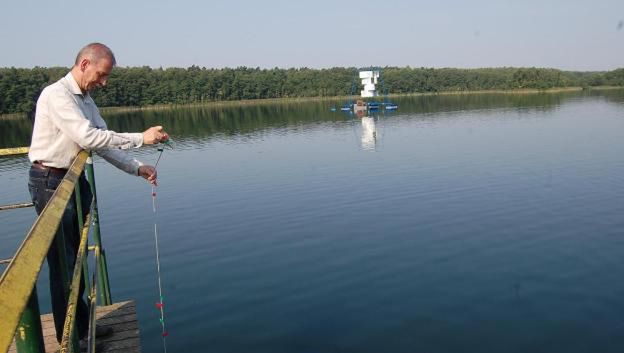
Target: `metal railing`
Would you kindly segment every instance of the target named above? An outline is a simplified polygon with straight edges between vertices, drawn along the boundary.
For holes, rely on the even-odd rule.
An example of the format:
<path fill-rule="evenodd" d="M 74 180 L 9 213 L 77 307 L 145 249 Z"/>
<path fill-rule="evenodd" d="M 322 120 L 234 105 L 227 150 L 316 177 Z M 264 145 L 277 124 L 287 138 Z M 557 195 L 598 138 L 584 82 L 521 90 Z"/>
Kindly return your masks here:
<path fill-rule="evenodd" d="M 5 156 L 21 154 L 28 153 L 29 148 L 27 147 L 18 147 L 16 148 L 4 148 L 0 149 L 0 156 Z"/>
<path fill-rule="evenodd" d="M 7 352 L 14 338 L 18 353 L 45 352 L 36 287 L 36 282 L 44 260 L 51 245 L 65 250 L 64 236 L 60 223 L 63 215 L 73 193 L 76 201 L 78 221 L 81 232 L 80 244 L 71 278 L 66 271 L 61 271 L 64 276 L 63 283 L 68 301 L 60 352 L 79 352 L 78 341 L 74 330 L 76 310 L 81 277 L 84 279 L 86 292 L 88 292 L 90 308 L 88 351 L 93 351 L 95 347 L 95 316 L 96 296 L 99 292 L 100 303 L 104 305 L 112 304 L 109 286 L 105 254 L 100 237 L 96 190 L 92 160 L 88 152 L 82 151 L 77 155 L 61 183 L 44 209 L 38 217 L 0 278 L 0 311 L 2 315 L 0 322 L 0 352 Z M 88 215 L 83 223 L 80 193 L 79 178 L 85 172 L 93 196 Z M 96 267 L 90 284 L 86 258 L 89 250 L 94 250 Z M 67 269 L 65 251 L 59 251 L 61 269 Z M 93 246 L 87 247 L 90 226 L 93 225 Z"/>

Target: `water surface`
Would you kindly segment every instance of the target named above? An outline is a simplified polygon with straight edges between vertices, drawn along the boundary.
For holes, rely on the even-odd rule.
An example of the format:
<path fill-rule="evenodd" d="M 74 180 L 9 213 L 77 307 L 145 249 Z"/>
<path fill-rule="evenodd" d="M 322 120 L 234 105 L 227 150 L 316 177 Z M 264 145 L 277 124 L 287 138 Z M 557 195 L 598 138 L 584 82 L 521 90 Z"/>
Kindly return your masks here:
<path fill-rule="evenodd" d="M 400 99 L 398 112 L 372 115 L 369 119 L 328 111 L 335 101 L 218 109 L 182 109 L 106 116 L 110 128 L 120 131 L 138 131 L 157 123 L 169 128 L 178 148 L 165 151 L 159 165 L 158 214 L 169 351 L 203 352 L 621 352 L 624 348 L 624 271 L 621 258 L 624 253 L 624 138 L 624 94 L 621 90 L 598 93 L 512 95 L 431 96 Z M 151 192 L 148 185 L 96 159 L 96 173 L 104 239 L 108 254 L 113 300 L 137 299 L 143 352 L 158 352 L 161 348 L 158 317 Z M 25 158 L 0 158 L 1 204 L 27 200 Z M 33 209 L 0 213 L 0 258 L 9 257 L 33 221 Z M 0 122 L 2 145 L 27 144 L 30 128 L 26 121 Z M 42 310 L 49 311 L 45 270 L 38 286 Z M 158 156 L 154 147 L 131 152 L 143 161 L 153 163 Z"/>

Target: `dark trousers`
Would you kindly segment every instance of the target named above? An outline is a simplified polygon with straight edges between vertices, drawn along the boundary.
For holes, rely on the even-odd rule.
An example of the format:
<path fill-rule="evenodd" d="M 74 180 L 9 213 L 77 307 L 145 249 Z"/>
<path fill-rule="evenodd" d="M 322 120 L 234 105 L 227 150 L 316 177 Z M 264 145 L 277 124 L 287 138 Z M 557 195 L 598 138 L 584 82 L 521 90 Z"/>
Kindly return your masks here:
<path fill-rule="evenodd" d="M 58 250 L 54 241 L 50 246 L 47 256 L 49 270 L 50 288 L 52 307 L 57 339 L 60 344 L 67 307 L 67 298 L 69 294 L 65 292 L 62 280 L 62 271 L 66 271 L 67 278 L 71 279 L 80 241 L 80 231 L 78 226 L 77 211 L 74 193 L 71 198 L 63 215 L 58 234 L 62 228 L 65 242 L 65 247 L 68 269 L 61 269 Z M 64 177 L 64 173 L 30 167 L 28 187 L 37 214 L 41 213 Z M 78 304 L 76 310 L 76 328 L 79 338 L 86 337 L 88 329 L 88 307 L 83 297 L 85 287 L 82 275 L 81 280 Z M 83 220 L 88 212 L 92 195 L 88 183 L 83 174 L 78 180 L 80 187 L 82 204 Z"/>

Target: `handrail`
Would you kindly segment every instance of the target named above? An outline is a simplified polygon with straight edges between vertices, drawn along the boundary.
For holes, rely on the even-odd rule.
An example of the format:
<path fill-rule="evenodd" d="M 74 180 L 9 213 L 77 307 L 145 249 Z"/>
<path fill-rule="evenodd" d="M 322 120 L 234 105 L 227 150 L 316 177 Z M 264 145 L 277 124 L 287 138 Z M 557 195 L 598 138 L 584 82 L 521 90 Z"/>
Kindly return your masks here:
<path fill-rule="evenodd" d="M 93 276 L 91 290 L 90 294 L 88 295 L 90 312 L 89 317 L 88 336 L 87 343 L 88 353 L 95 353 L 96 348 L 95 344 L 96 336 L 96 307 L 97 299 L 98 281 L 99 281 L 98 277 L 99 271 L 95 270 Z M 99 246 L 94 246 L 94 257 L 95 263 L 99 263 L 100 259 L 101 252 Z"/>
<path fill-rule="evenodd" d="M 100 231 L 99 210 L 98 206 L 97 191 L 95 185 L 95 178 L 92 158 L 88 158 L 87 163 L 85 168 L 88 182 L 89 182 L 93 198 L 93 203 L 91 212 L 93 224 L 93 240 L 96 246 L 100 248 L 100 257 L 95 263 L 97 268 L 100 293 L 100 297 L 102 305 L 111 305 L 112 301 L 108 274 L 107 265 L 106 254 L 102 243 Z"/>
<path fill-rule="evenodd" d="M 31 202 L 23 202 L 25 203 L 12 204 L 8 205 L 4 205 L 0 206 L 0 211 L 15 209 L 22 208 L 31 207 L 35 205 Z"/>
<path fill-rule="evenodd" d="M 25 154 L 29 152 L 29 147 L 17 147 L 15 148 L 8 148 L 0 149 L 0 156 L 5 156 L 21 154 Z"/>
<path fill-rule="evenodd" d="M 71 343 L 71 338 L 74 333 L 75 324 L 74 323 L 77 304 L 79 296 L 81 277 L 83 270 L 83 264 L 85 260 L 85 254 L 87 250 L 87 245 L 90 221 L 90 214 L 85 221 L 81 234 L 81 238 L 75 263 L 71 282 L 65 322 L 60 350 L 61 353 L 65 353 L 69 351 L 69 346 Z"/>
<path fill-rule="evenodd" d="M 63 214 L 72 194 L 79 177 L 84 169 L 89 154 L 85 151 L 81 151 L 74 160 L 63 180 L 54 193 L 51 199 L 35 222 L 0 279 L 0 311 L 3 317 L 0 321 L 0 352 L 9 350 L 18 323 L 34 287 L 43 262 L 54 239 Z"/>

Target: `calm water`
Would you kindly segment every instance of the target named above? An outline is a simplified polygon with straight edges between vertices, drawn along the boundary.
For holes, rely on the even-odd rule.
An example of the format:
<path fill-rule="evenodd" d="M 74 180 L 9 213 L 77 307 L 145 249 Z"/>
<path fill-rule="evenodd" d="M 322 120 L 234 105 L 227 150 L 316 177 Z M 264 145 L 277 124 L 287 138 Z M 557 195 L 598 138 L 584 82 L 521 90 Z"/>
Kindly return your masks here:
<path fill-rule="evenodd" d="M 624 91 L 518 96 L 486 95 L 402 99 L 399 112 L 364 119 L 329 111 L 330 102 L 219 109 L 192 109 L 107 116 L 111 129 L 136 131 L 160 122 L 168 128 L 177 142 L 176 150 L 166 150 L 159 165 L 159 223 L 169 352 L 622 352 L 624 348 L 624 158 Z M 156 309 L 157 291 L 150 186 L 97 160 L 96 168 L 104 241 L 107 250 L 114 300 L 137 299 L 144 353 L 162 350 Z M 27 200 L 25 158 L 0 159 L 1 204 Z M 33 221 L 33 209 L 0 213 L 0 258 L 9 257 Z M 27 145 L 31 127 L 25 121 L 0 121 L 0 145 Z M 45 270 L 38 286 L 43 311 L 49 311 Z M 157 156 L 154 148 L 132 152 L 145 162 L 154 162 Z"/>

